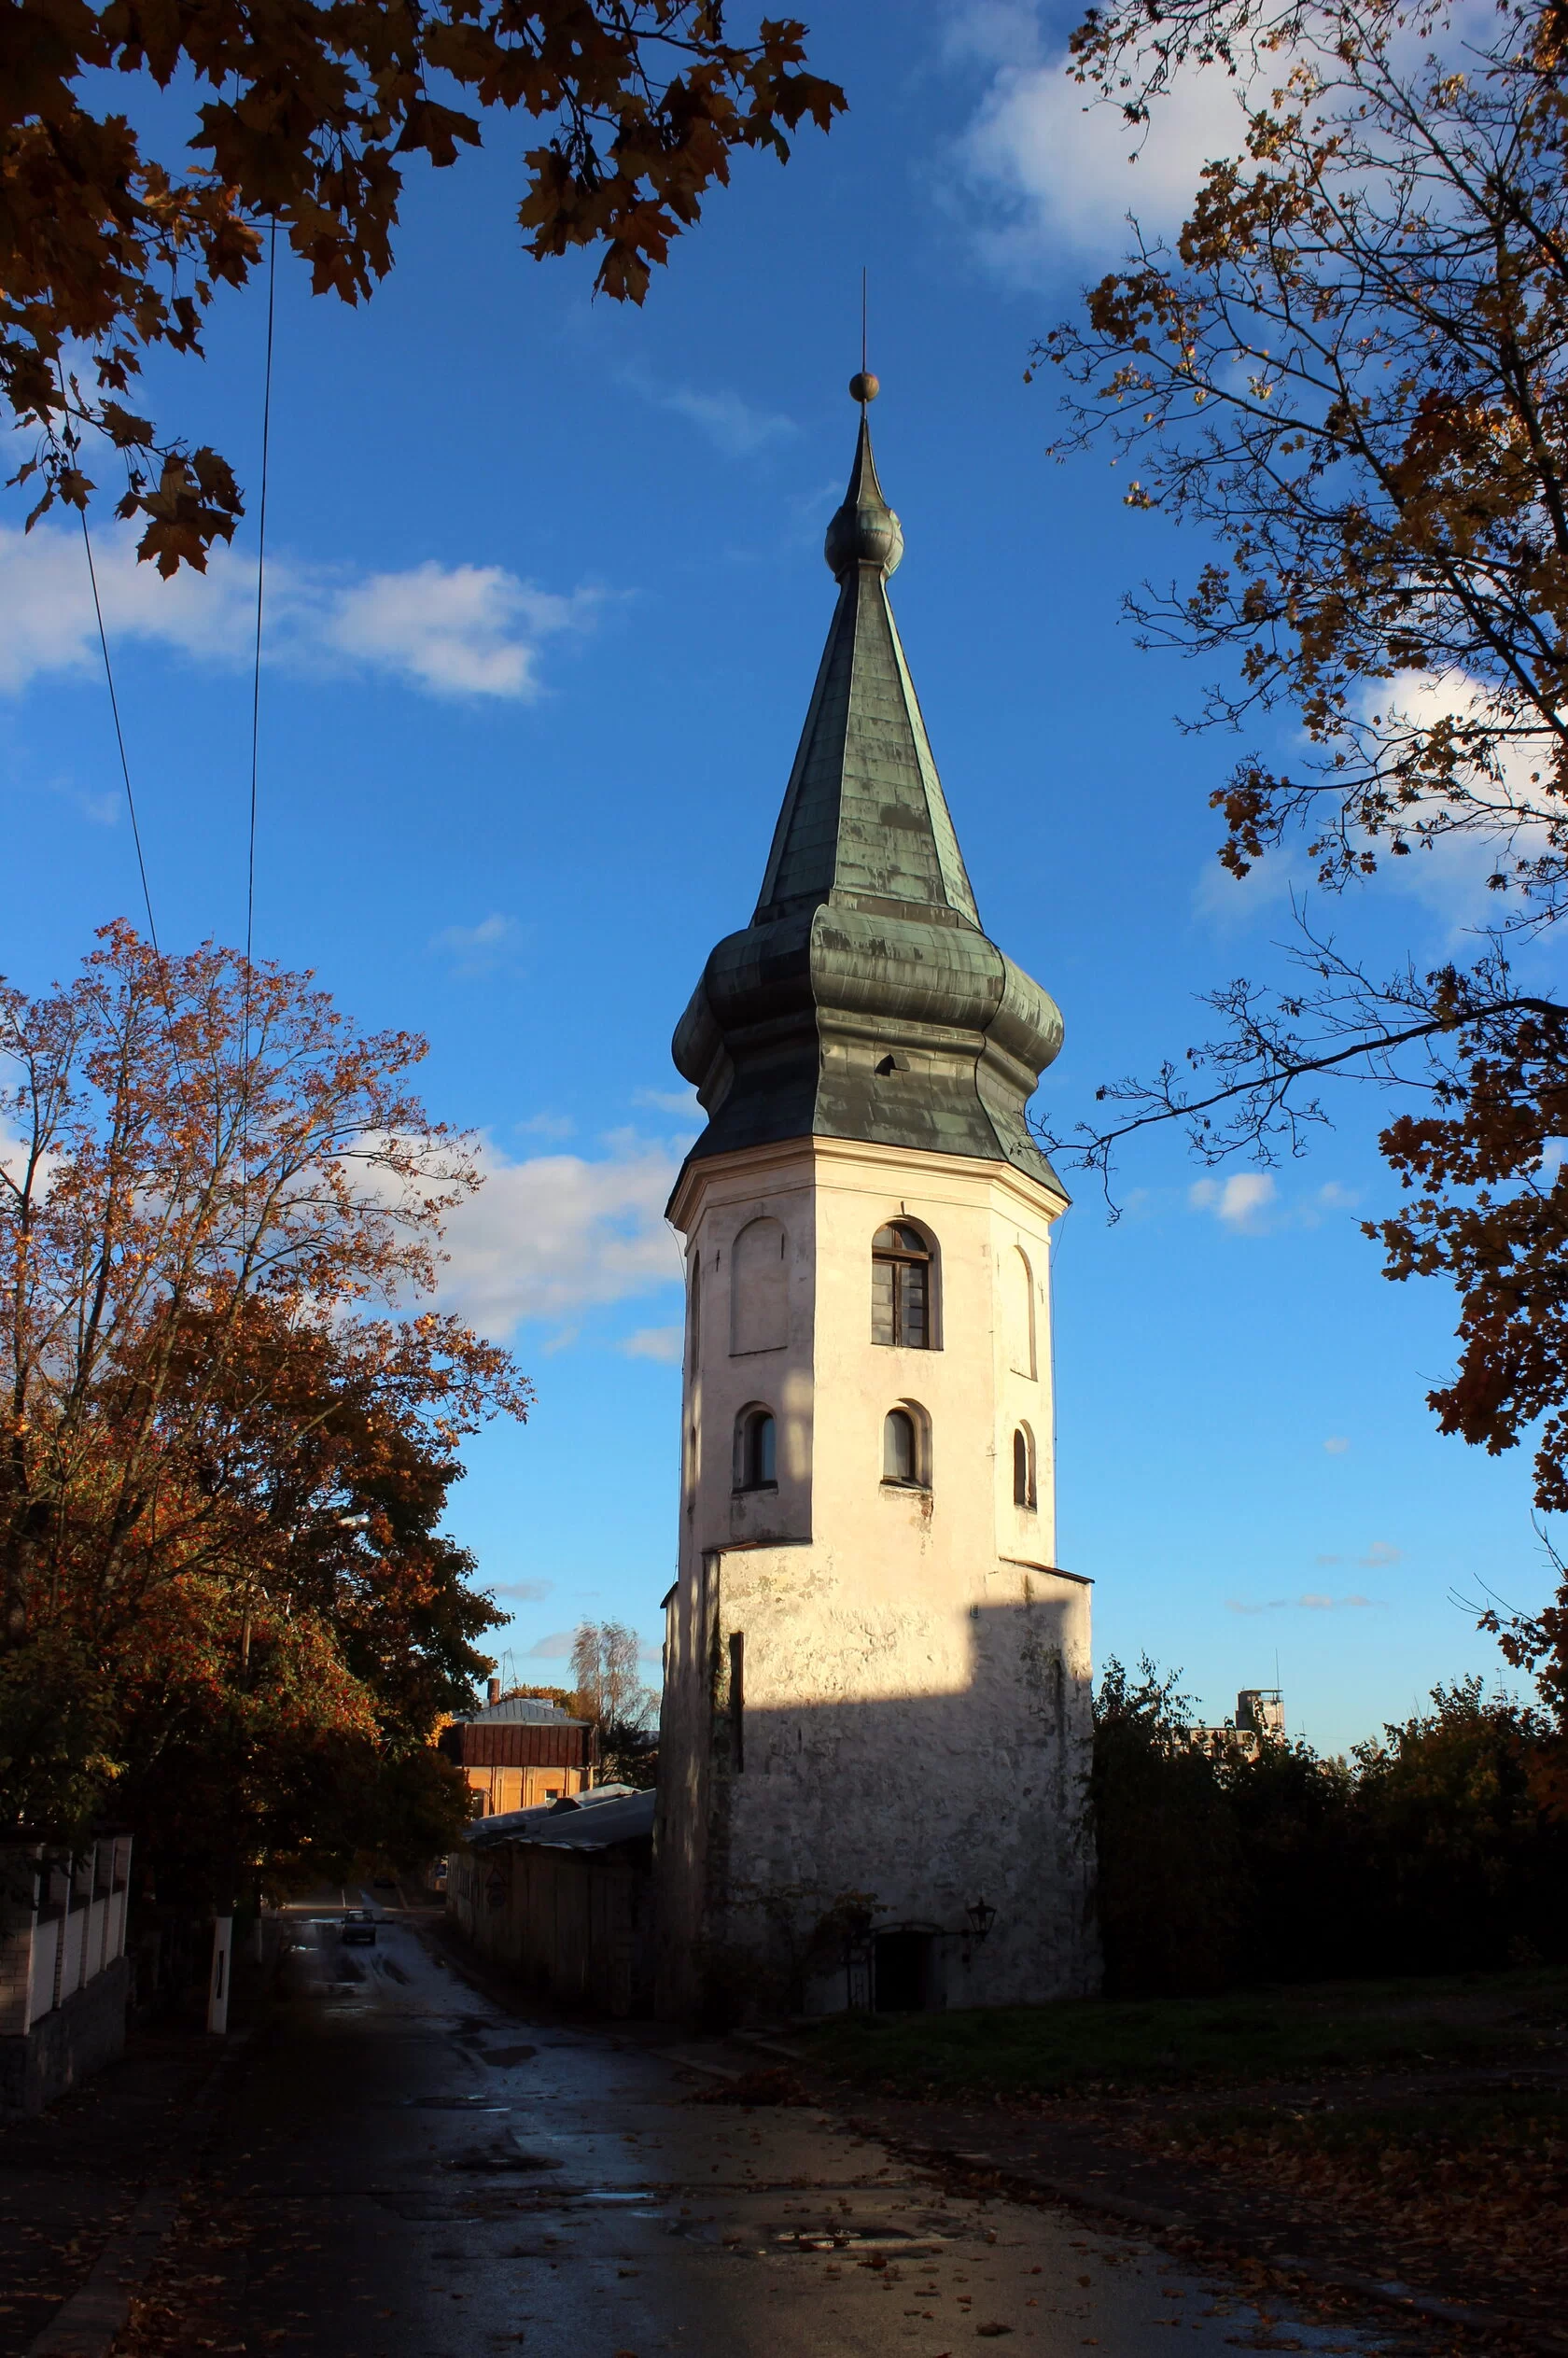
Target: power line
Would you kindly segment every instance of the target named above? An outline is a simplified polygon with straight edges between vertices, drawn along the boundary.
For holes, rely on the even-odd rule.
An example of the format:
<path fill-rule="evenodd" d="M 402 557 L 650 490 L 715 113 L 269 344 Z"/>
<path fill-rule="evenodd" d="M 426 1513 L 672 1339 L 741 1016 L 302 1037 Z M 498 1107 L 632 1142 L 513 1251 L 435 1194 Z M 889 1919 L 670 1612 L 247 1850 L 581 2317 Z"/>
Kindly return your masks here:
<path fill-rule="evenodd" d="M 185 1083 L 173 1011 L 168 995 L 167 977 L 157 932 L 107 639 L 105 631 L 86 511 L 79 510 L 95 614 L 140 879 L 148 925 L 149 937 L 155 956 L 159 995 L 164 1013 L 172 1058 L 178 1085 L 183 1089 Z"/>
<path fill-rule="evenodd" d="M 259 780 L 259 700 L 264 606 L 266 526 L 269 477 L 271 394 L 274 331 L 276 213 L 270 219 L 267 319 L 265 347 L 252 708 L 251 751 L 247 836 L 245 930 L 243 989 L 241 1092 L 240 1096 L 242 1196 L 248 1189 L 250 1070 L 255 880 Z"/>
<path fill-rule="evenodd" d="M 152 947 L 157 957 L 161 958 L 150 896 L 150 892 L 111 661 L 106 636 L 85 506 L 79 512 L 94 609 L 136 858 Z"/>
<path fill-rule="evenodd" d="M 245 948 L 246 975 L 246 1045 L 248 1053 L 249 972 L 253 941 L 259 769 L 259 690 L 264 602 L 264 573 L 270 446 L 270 415 L 274 326 L 276 214 L 272 215 L 270 226 L 268 295 L 264 379 L 253 685 L 252 731 L 248 825 Z"/>

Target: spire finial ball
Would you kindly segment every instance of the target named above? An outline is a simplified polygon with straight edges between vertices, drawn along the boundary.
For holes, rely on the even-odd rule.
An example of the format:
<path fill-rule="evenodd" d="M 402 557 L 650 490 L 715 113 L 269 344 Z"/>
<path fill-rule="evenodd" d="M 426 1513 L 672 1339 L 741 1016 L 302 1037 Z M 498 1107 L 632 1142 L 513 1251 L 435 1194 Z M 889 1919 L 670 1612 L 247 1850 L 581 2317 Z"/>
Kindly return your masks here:
<path fill-rule="evenodd" d="M 879 381 L 874 373 L 862 371 L 856 373 L 850 380 L 848 388 L 851 399 L 863 405 L 875 400 L 879 392 Z"/>

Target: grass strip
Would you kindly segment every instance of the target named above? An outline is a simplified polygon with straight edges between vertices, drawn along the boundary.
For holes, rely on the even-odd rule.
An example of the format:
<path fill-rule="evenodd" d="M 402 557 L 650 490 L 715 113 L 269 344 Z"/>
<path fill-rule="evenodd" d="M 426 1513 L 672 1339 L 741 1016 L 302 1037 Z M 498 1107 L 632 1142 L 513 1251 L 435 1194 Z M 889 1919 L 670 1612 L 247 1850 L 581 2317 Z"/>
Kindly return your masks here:
<path fill-rule="evenodd" d="M 1380 2067 L 1482 2064 L 1561 2050 L 1568 2032 L 1568 1971 L 1532 1967 L 1500 1974 L 1267 1987 L 1205 1999 L 1061 2001 L 1049 2005 L 897 2015 L 842 2014 L 796 2033 L 816 2063 L 855 2084 L 902 2096 L 1044 2095 L 1315 2075 Z"/>

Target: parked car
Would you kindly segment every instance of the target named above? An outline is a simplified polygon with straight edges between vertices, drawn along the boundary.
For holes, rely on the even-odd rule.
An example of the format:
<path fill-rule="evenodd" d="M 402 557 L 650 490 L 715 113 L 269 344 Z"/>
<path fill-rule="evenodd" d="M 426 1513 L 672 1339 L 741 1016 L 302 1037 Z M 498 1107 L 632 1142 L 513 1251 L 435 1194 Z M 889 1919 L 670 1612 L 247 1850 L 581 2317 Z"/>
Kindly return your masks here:
<path fill-rule="evenodd" d="M 340 1931 L 340 1938 L 343 1944 L 356 1943 L 374 1944 L 376 1940 L 376 1920 L 370 1910 L 349 1910 L 343 1916 Z"/>

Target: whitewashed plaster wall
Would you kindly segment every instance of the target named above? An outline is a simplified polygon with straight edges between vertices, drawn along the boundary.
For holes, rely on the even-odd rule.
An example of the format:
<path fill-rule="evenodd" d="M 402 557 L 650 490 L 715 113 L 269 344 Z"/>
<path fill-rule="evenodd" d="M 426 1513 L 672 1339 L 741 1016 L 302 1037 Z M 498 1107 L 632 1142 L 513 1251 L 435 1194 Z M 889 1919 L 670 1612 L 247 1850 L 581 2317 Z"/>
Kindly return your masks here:
<path fill-rule="evenodd" d="M 812 1955 L 812 1927 L 855 1894 L 877 1926 L 931 1930 L 935 1998 L 948 2003 L 1017 2002 L 1088 1988 L 1096 1968 L 1085 1918 L 1089 1861 L 1084 1820 L 1089 1664 L 1088 1585 L 1055 1567 L 1048 1230 L 1061 1202 L 1009 1166 L 818 1139 L 692 1165 L 671 1208 L 689 1242 L 680 1572 L 669 1600 L 658 1846 L 665 2011 L 688 2014 L 725 1976 L 776 2004 L 783 1971 L 794 2003 L 843 2005 L 846 1979 L 830 1940 Z M 878 1228 L 902 1218 L 919 1226 L 936 1252 L 937 1348 L 900 1350 L 871 1341 L 871 1251 Z M 930 1431 L 930 1488 L 904 1490 L 882 1482 L 883 1421 L 907 1402 Z M 777 1490 L 735 1491 L 735 1420 L 759 1405 L 777 1419 Z M 1023 1424 L 1031 1437 L 1036 1505 L 1015 1504 L 1013 1434 Z M 983 1943 L 965 1937 L 965 1909 L 983 1899 L 997 1916 Z M 732 1670 L 744 1677 L 743 1707 L 733 1710 Z"/>

